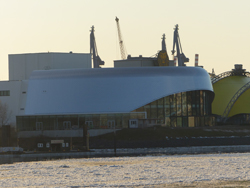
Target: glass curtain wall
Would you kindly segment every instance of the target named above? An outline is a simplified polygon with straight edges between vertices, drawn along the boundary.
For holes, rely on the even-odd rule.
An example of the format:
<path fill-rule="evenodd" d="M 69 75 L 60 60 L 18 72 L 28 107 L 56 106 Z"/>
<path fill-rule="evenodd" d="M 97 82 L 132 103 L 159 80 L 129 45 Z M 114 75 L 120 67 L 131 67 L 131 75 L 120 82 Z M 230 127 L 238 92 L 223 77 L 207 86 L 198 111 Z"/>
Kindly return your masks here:
<path fill-rule="evenodd" d="M 212 119 L 215 117 L 211 117 L 211 107 L 212 99 L 209 91 L 205 91 L 197 90 L 195 91 L 183 92 L 164 97 L 150 103 L 133 111 L 134 112 L 140 112 L 144 111 L 147 112 L 147 119 L 157 119 L 156 124 L 159 124 L 171 127 L 190 127 L 209 126 L 213 126 L 215 121 Z"/>

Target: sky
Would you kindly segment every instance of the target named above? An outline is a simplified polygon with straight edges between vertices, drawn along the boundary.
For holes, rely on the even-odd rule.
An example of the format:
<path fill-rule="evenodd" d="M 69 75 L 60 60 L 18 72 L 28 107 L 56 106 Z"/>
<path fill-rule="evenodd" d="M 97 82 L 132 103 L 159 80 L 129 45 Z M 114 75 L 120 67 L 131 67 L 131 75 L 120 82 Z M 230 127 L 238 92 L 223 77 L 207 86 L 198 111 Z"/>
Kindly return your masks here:
<path fill-rule="evenodd" d="M 199 65 L 201 65 L 210 73 L 214 67 L 215 74 L 219 74 L 234 68 L 234 64 L 242 64 L 244 69 L 250 71 L 249 57 L 248 52 L 250 49 L 250 0 L 212 0 L 208 1 L 202 0 L 178 0 L 174 1 L 164 0 L 51 0 L 0 0 L 0 21 L 1 27 L 0 44 L 0 80 L 8 80 L 8 54 L 14 54 L 48 52 L 58 52 L 89 53 L 90 49 L 90 38 L 89 38 L 91 26 L 94 25 L 96 42 L 99 56 L 105 61 L 105 67 L 113 67 L 113 61 L 121 58 L 120 54 L 119 43 L 115 18 L 118 17 L 124 43 L 127 53 L 134 57 L 141 55 L 145 57 L 149 57 L 155 55 L 161 48 L 161 38 L 164 33 L 166 37 L 167 52 L 170 58 L 173 59 L 171 53 L 173 46 L 173 29 L 177 23 L 179 26 L 179 32 L 183 53 L 191 60 L 186 66 L 194 66 L 195 54 L 199 54 Z"/>

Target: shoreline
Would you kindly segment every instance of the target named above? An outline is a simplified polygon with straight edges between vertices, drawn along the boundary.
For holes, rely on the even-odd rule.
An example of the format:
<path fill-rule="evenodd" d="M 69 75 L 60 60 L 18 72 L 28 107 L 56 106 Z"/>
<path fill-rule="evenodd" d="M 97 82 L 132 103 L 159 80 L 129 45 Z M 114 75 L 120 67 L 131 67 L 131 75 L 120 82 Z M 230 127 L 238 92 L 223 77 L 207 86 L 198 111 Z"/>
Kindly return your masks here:
<path fill-rule="evenodd" d="M 173 155 L 196 154 L 201 154 L 224 153 L 243 153 L 250 152 L 250 145 L 232 145 L 228 146 L 201 146 L 179 147 L 153 148 L 120 148 L 115 150 L 113 149 L 93 149 L 89 151 L 83 152 L 84 151 L 75 152 L 49 153 L 33 153 L 11 154 L 6 154 L 0 155 L 0 164 L 4 164 L 8 163 L 11 164 L 17 162 L 43 161 L 46 160 L 66 159 L 75 158 L 90 158 L 113 157 L 124 157 L 134 156 L 157 155 Z"/>

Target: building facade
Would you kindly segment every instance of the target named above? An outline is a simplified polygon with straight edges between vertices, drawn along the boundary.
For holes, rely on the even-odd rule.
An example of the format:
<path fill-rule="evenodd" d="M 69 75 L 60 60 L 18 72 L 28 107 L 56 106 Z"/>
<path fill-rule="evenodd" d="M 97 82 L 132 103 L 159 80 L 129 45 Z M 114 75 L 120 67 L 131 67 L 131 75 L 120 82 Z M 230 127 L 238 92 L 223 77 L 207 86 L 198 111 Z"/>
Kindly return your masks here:
<path fill-rule="evenodd" d="M 116 129 L 146 127 L 156 125 L 175 127 L 213 126 L 215 122 L 214 118 L 211 114 L 211 105 L 214 95 L 210 78 L 208 74 L 204 69 L 197 67 L 131 67 L 129 68 L 118 68 L 84 69 L 33 71 L 30 77 L 27 92 L 25 111 L 24 115 L 17 116 L 17 127 L 19 134 L 19 138 L 25 138 L 26 141 L 33 138 L 46 138 L 48 143 L 52 143 L 52 140 L 60 140 L 64 143 L 68 143 L 69 138 L 79 138 L 83 137 L 83 128 L 86 124 L 90 136 L 112 132 Z M 41 139 L 38 143 L 42 144 Z"/>

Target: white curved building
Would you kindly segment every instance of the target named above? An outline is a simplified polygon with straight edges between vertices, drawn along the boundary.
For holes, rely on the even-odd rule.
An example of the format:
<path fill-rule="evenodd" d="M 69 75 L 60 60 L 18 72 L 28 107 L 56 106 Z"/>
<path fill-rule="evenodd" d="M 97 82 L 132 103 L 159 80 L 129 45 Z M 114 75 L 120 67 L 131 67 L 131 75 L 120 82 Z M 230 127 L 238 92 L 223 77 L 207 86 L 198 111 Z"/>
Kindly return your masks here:
<path fill-rule="evenodd" d="M 214 118 L 211 114 L 211 105 L 214 95 L 210 77 L 206 71 L 199 67 L 136 67 L 132 68 L 113 68 L 91 69 L 51 70 L 43 70 L 33 71 L 29 80 L 28 85 L 25 112 L 23 116 L 17 116 L 17 124 L 19 139 L 23 139 L 30 144 L 29 138 L 36 138 L 33 148 L 35 148 L 37 143 L 42 145 L 69 143 L 71 138 L 82 138 L 84 125 L 88 126 L 88 132 L 90 136 L 95 136 L 102 133 L 113 132 L 114 129 L 145 127 L 156 125 L 175 127 L 183 127 L 210 126 L 214 125 Z M 39 140 L 39 138 L 47 138 L 44 140 Z M 20 147 L 26 147 L 25 144 Z"/>
<path fill-rule="evenodd" d="M 213 92 L 212 84 L 208 75 L 204 69 L 195 67 L 147 67 L 143 68 L 114 68 L 92 69 L 53 70 L 41 71 L 33 71 L 29 80 L 26 105 L 25 110 L 26 115 L 64 114 L 84 114 L 88 113 L 92 114 L 107 113 L 119 113 L 130 112 L 149 103 L 170 95 L 188 91 L 201 90 Z"/>

